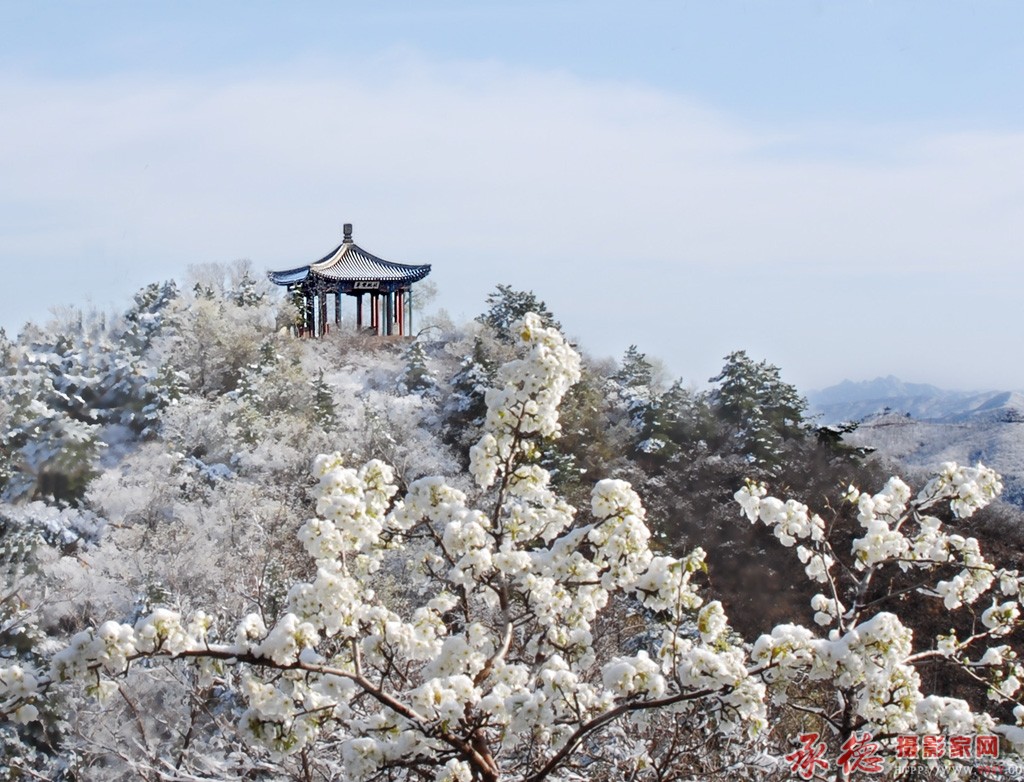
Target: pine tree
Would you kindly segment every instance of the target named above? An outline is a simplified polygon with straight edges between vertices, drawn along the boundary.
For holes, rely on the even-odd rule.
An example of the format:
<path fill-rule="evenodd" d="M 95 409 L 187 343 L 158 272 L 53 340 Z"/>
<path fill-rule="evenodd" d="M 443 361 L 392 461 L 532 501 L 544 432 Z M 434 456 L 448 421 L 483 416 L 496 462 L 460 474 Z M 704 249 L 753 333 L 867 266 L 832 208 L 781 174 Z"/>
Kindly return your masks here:
<path fill-rule="evenodd" d="M 445 440 L 450 443 L 469 443 L 477 437 L 477 430 L 482 424 L 486 411 L 485 392 L 494 382 L 496 365 L 487 354 L 483 341 L 479 337 L 474 340 L 472 352 L 461 360 L 459 369 L 451 379 L 451 392 L 445 400 L 443 411 L 445 418 Z"/>
<path fill-rule="evenodd" d="M 252 276 L 250 268 L 242 268 L 241 275 L 233 291 L 232 298 L 235 304 L 240 307 L 251 307 L 260 305 L 266 299 L 266 292 L 261 290 L 256 280 Z"/>
<path fill-rule="evenodd" d="M 650 429 L 655 407 L 654 368 L 645 355 L 634 345 L 630 345 L 623 357 L 620 369 L 610 377 L 609 399 L 626 414 L 631 425 L 641 436 Z"/>
<path fill-rule="evenodd" d="M 291 289 L 288 294 L 288 299 L 289 303 L 286 309 L 286 315 L 284 319 L 287 326 L 297 330 L 301 328 L 305 321 L 305 300 L 302 291 L 298 289 Z"/>
<path fill-rule="evenodd" d="M 399 378 L 400 387 L 404 389 L 406 393 L 413 393 L 422 396 L 435 396 L 437 391 L 437 384 L 428 367 L 426 355 L 423 345 L 419 342 L 414 342 L 409 348 L 405 355 L 406 366 Z"/>
<path fill-rule="evenodd" d="M 0 454 L 4 455 L 4 465 L 0 467 L 0 499 L 10 502 L 44 498 L 75 504 L 80 500 L 91 478 L 96 474 L 101 446 L 98 436 L 99 426 L 78 420 L 37 400 L 23 396 L 14 403 L 10 423 L 0 435 Z"/>
<path fill-rule="evenodd" d="M 531 291 L 518 291 L 507 285 L 498 284 L 496 291 L 487 296 L 486 302 L 488 306 L 487 311 L 478 317 L 477 321 L 491 328 L 499 341 L 509 344 L 515 341 L 515 335 L 510 333 L 510 326 L 529 312 L 537 313 L 545 327 L 552 327 L 561 331 L 561 324 L 556 320 L 546 304 Z"/>
<path fill-rule="evenodd" d="M 148 437 L 155 435 L 159 429 L 162 412 L 168 407 L 176 405 L 189 393 L 189 377 L 169 364 L 164 364 L 157 372 L 155 377 L 147 386 L 147 395 L 146 402 L 141 411 L 140 418 L 142 423 L 141 436 Z"/>
<path fill-rule="evenodd" d="M 135 294 L 134 303 L 124 315 L 125 326 L 122 338 L 136 354 L 140 355 L 150 347 L 164 325 L 166 314 L 179 296 L 177 284 L 173 281 L 154 283 L 145 287 Z"/>
<path fill-rule="evenodd" d="M 312 416 L 316 424 L 325 430 L 334 430 L 337 425 L 337 412 L 333 392 L 330 385 L 324 379 L 324 374 L 322 368 L 315 379 L 310 382 L 310 387 L 312 392 L 311 407 Z"/>
<path fill-rule="evenodd" d="M 803 415 L 807 404 L 794 387 L 782 381 L 779 368 L 764 361 L 756 363 L 743 351 L 736 351 L 726 356 L 726 363 L 721 372 L 709 381 L 719 385 L 711 394 L 711 404 L 717 416 L 733 430 L 736 446 L 756 464 L 770 469 L 779 466 L 784 441 L 802 439 L 807 433 Z"/>
<path fill-rule="evenodd" d="M 5 329 L 0 326 L 0 375 L 7 374 L 13 370 L 15 349 L 14 344 L 8 337 Z"/>

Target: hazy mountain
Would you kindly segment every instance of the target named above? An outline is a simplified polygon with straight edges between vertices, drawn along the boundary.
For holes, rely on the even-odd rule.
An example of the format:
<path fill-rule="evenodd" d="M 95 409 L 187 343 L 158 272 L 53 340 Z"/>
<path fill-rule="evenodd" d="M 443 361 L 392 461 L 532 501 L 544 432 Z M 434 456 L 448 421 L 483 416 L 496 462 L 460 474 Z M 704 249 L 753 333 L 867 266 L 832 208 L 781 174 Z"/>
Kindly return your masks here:
<path fill-rule="evenodd" d="M 952 391 L 925 384 L 907 383 L 891 375 L 885 378 L 856 382 L 846 380 L 839 384 L 807 394 L 810 413 L 819 416 L 822 423 L 834 423 L 842 421 L 859 421 L 877 415 L 891 413 L 908 416 L 918 421 L 945 422 L 962 421 L 977 417 L 994 420 L 1024 420 L 1024 396 L 1017 392 L 991 391 Z"/>
<path fill-rule="evenodd" d="M 860 421 L 858 429 L 846 438 L 849 443 L 875 448 L 879 454 L 913 468 L 930 469 L 947 460 L 972 464 L 979 461 L 1001 472 L 1006 488 L 1002 498 L 1024 508 L 1024 394 L 1014 391 L 965 392 L 944 390 L 931 385 L 906 383 L 893 376 L 862 382 L 845 381 L 837 385 L 808 394 L 810 413 L 820 415 L 820 422 Z"/>

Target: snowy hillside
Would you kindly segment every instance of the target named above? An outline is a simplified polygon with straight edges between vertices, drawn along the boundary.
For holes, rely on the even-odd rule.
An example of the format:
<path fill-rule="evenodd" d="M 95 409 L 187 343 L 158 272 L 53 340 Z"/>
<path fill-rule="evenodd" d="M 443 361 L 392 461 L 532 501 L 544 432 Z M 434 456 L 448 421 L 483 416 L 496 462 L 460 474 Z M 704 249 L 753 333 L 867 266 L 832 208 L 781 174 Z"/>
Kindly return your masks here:
<path fill-rule="evenodd" d="M 1013 391 L 966 392 L 945 390 L 931 385 L 907 383 L 893 376 L 869 381 L 853 382 L 848 380 L 834 386 L 808 394 L 810 413 L 819 416 L 822 423 L 858 420 L 860 427 L 846 439 L 853 444 L 875 448 L 882 456 L 925 471 L 945 461 L 974 464 L 979 461 L 999 471 L 1007 483 L 1003 499 L 1024 507 L 1024 394 Z"/>
<path fill-rule="evenodd" d="M 943 462 L 952 461 L 964 464 L 982 463 L 997 470 L 1003 476 L 1005 487 L 1003 499 L 1019 507 L 1024 507 L 1024 418 L 1009 420 L 1003 416 L 1009 415 L 1013 408 L 999 407 L 994 409 L 978 411 L 957 421 L 920 421 L 908 416 L 891 413 L 873 417 L 863 422 L 847 439 L 852 444 L 873 447 L 881 455 L 922 471 L 932 469 Z"/>

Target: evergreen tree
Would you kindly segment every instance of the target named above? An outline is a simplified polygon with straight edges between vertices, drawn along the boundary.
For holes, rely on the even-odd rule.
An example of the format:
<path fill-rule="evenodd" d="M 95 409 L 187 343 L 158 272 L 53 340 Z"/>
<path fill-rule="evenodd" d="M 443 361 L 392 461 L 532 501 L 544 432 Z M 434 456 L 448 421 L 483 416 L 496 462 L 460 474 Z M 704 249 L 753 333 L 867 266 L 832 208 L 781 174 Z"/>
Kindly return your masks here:
<path fill-rule="evenodd" d="M 602 368 L 584 362 L 581 368 L 581 378 L 564 396 L 561 411 L 561 434 L 559 438 L 545 441 L 540 444 L 541 456 L 540 465 L 552 472 L 552 483 L 574 502 L 584 502 L 591 486 L 595 480 L 609 476 L 623 468 L 637 439 L 637 433 L 622 416 L 615 417 L 609 416 L 608 403 L 609 380 Z"/>
<path fill-rule="evenodd" d="M 303 325 L 305 321 L 305 299 L 301 290 L 297 289 L 291 289 L 288 294 L 288 307 L 286 308 L 285 325 L 295 329 L 300 329 Z"/>
<path fill-rule="evenodd" d="M 445 440 L 450 444 L 465 444 L 475 441 L 486 411 L 485 392 L 493 384 L 497 365 L 489 356 L 482 339 L 478 337 L 474 340 L 472 352 L 462 358 L 458 369 L 451 379 L 451 392 L 445 400 L 443 408 L 445 423 Z"/>
<path fill-rule="evenodd" d="M 422 343 L 416 341 L 410 346 L 405 356 L 406 366 L 399 379 L 400 387 L 407 393 L 412 393 L 424 396 L 432 396 L 436 394 L 437 384 L 427 365 L 427 358 Z"/>
<path fill-rule="evenodd" d="M 102 445 L 98 437 L 99 426 L 78 420 L 37 400 L 23 396 L 14 404 L 9 423 L 0 435 L 0 499 L 11 502 L 46 498 L 75 504 L 80 500 L 90 480 L 97 472 L 99 454 Z"/>
<path fill-rule="evenodd" d="M 142 409 L 140 418 L 142 422 L 141 436 L 146 437 L 155 435 L 160 425 L 162 412 L 169 406 L 176 405 L 186 396 L 189 390 L 189 379 L 186 374 L 176 369 L 171 364 L 164 364 L 157 372 L 155 378 L 147 385 L 147 397 L 146 404 Z"/>
<path fill-rule="evenodd" d="M 140 355 L 149 348 L 162 329 L 166 314 L 179 296 L 177 285 L 173 280 L 162 283 L 153 283 L 140 290 L 134 297 L 134 303 L 124 315 L 125 326 L 122 338 L 136 354 Z"/>
<path fill-rule="evenodd" d="M 685 387 L 681 380 L 675 380 L 668 389 L 653 400 L 638 450 L 645 454 L 643 462 L 648 469 L 658 470 L 660 465 L 678 464 L 683 460 L 691 462 L 700 457 L 708 455 L 712 446 L 719 439 L 721 427 L 711 409 L 707 394 L 693 391 Z"/>
<path fill-rule="evenodd" d="M 5 329 L 0 326 L 0 375 L 6 374 L 13 370 L 15 348 L 13 343 L 7 336 Z"/>
<path fill-rule="evenodd" d="M 726 356 L 726 363 L 721 372 L 709 381 L 719 385 L 711 394 L 712 407 L 718 417 L 732 429 L 736 447 L 750 458 L 754 464 L 771 470 L 780 464 L 784 443 L 789 440 L 802 439 L 807 433 L 803 415 L 807 404 L 794 387 L 782 381 L 779 368 L 764 361 L 755 363 L 744 351 L 736 351 Z"/>
<path fill-rule="evenodd" d="M 531 291 L 518 291 L 507 285 L 498 284 L 495 291 L 488 295 L 486 301 L 488 307 L 487 311 L 478 317 L 477 321 L 491 328 L 499 341 L 509 344 L 515 341 L 515 335 L 510 333 L 510 326 L 530 312 L 537 314 L 545 327 L 552 327 L 561 331 L 561 324 L 556 320 L 546 304 Z"/>
<path fill-rule="evenodd" d="M 324 379 L 324 373 L 322 368 L 315 379 L 310 382 L 312 392 L 311 409 L 314 421 L 318 426 L 325 430 L 334 430 L 337 425 L 337 412 L 333 392 L 330 385 Z"/>
<path fill-rule="evenodd" d="M 236 284 L 232 296 L 233 300 L 236 305 L 240 307 L 252 307 L 257 306 L 263 303 L 266 297 L 266 291 L 261 289 L 261 287 L 253 277 L 250 268 L 246 267 L 241 270 L 240 278 Z"/>
<path fill-rule="evenodd" d="M 611 378 L 612 384 L 609 395 L 613 402 L 622 408 L 627 415 L 633 427 L 639 432 L 649 429 L 654 414 L 655 398 L 653 365 L 647 360 L 647 355 L 639 351 L 636 345 L 630 345 L 623 357 L 621 367 Z"/>

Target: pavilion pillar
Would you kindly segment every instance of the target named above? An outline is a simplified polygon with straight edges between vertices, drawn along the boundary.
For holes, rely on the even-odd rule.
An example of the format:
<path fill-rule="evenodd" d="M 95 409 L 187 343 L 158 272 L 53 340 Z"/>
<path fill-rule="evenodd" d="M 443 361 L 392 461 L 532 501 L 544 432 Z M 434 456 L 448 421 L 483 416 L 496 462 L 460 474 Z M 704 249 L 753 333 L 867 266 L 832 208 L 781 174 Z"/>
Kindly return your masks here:
<path fill-rule="evenodd" d="M 396 311 L 398 324 L 398 332 L 399 336 L 404 336 L 404 316 L 403 312 L 404 308 L 404 293 L 400 288 L 396 293 Z"/>
<path fill-rule="evenodd" d="M 305 336 L 312 336 L 314 331 L 315 321 L 315 308 L 314 299 L 312 294 L 306 294 L 304 297 L 304 319 L 303 330 Z"/>
<path fill-rule="evenodd" d="M 395 293 L 392 291 L 388 291 L 386 295 L 386 327 L 385 332 L 387 336 L 393 335 L 394 329 L 394 305 Z"/>
<path fill-rule="evenodd" d="M 340 328 L 342 317 L 342 294 L 340 289 L 335 291 L 334 295 L 335 299 L 335 324 Z"/>
<path fill-rule="evenodd" d="M 413 331 L 413 296 L 412 287 L 410 286 L 408 293 L 408 311 L 407 318 L 409 335 L 412 336 L 414 332 Z"/>
<path fill-rule="evenodd" d="M 319 336 L 322 337 L 326 335 L 328 331 L 328 322 L 327 293 L 322 291 L 319 295 Z"/>
<path fill-rule="evenodd" d="M 359 293 L 356 297 L 356 319 L 357 331 L 361 331 L 363 327 L 363 294 Z"/>
<path fill-rule="evenodd" d="M 374 330 L 375 334 L 379 334 L 379 294 L 375 292 L 370 295 L 371 301 L 371 328 Z"/>

